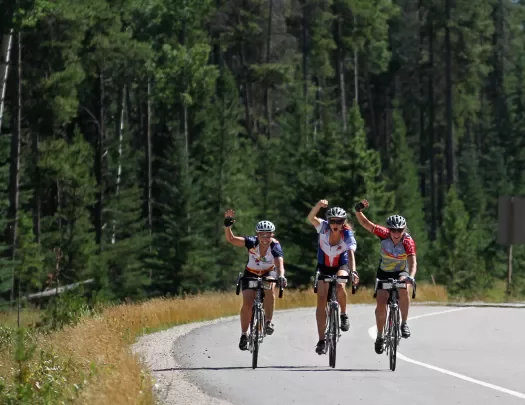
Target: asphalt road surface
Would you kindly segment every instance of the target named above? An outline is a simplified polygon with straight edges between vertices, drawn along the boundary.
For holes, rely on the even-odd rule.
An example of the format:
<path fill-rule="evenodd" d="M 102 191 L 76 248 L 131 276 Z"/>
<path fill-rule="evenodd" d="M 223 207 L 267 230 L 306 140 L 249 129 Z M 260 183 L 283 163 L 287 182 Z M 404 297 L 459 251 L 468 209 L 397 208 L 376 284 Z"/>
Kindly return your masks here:
<path fill-rule="evenodd" d="M 351 331 L 342 334 L 338 347 L 336 369 L 328 367 L 328 355 L 319 356 L 314 352 L 317 339 L 314 308 L 277 312 L 274 317 L 275 333 L 264 340 L 259 352 L 259 368 L 251 369 L 251 353 L 238 350 L 240 329 L 238 320 L 231 320 L 195 329 L 175 342 L 171 352 L 191 382 L 211 396 L 238 405 L 295 404 L 397 404 L 432 405 L 469 404 L 482 405 L 505 404 L 525 404 L 525 308 L 464 308 L 412 306 L 409 319 L 412 337 L 402 340 L 398 350 L 398 363 L 395 373 L 389 370 L 388 356 L 374 353 L 375 322 L 372 305 L 352 305 L 350 311 Z M 152 370 L 157 373 L 170 370 Z"/>

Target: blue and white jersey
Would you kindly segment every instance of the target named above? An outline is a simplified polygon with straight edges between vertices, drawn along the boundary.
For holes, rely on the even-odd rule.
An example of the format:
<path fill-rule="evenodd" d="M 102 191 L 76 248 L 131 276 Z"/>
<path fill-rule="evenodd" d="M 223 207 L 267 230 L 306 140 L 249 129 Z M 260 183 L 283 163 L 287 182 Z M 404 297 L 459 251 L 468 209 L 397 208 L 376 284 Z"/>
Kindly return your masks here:
<path fill-rule="evenodd" d="M 356 251 L 357 245 L 353 232 L 349 226 L 345 224 L 340 233 L 340 240 L 337 245 L 331 246 L 329 241 L 331 230 L 327 221 L 323 220 L 321 224 L 315 227 L 319 235 L 318 240 L 318 263 L 330 267 L 339 267 L 343 265 L 348 264 L 349 260 L 348 255 L 348 250 Z"/>
<path fill-rule="evenodd" d="M 280 244 L 276 239 L 272 238 L 269 246 L 264 256 L 261 256 L 259 240 L 256 236 L 245 237 L 245 246 L 248 250 L 249 258 L 245 269 L 257 275 L 260 275 L 272 270 L 275 268 L 274 259 L 278 257 L 283 257 L 283 252 Z"/>

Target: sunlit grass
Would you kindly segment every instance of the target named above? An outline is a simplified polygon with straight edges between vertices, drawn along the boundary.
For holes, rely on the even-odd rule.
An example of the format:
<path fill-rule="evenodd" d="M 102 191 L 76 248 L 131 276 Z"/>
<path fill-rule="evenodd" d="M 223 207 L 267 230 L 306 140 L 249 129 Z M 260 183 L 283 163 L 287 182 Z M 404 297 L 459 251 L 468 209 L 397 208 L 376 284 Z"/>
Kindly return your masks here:
<path fill-rule="evenodd" d="M 60 374 L 56 376 L 56 396 L 65 403 L 126 405 L 133 404 L 153 405 L 155 401 L 152 389 L 153 382 L 149 373 L 145 372 L 138 356 L 132 354 L 129 347 L 140 335 L 175 325 L 214 319 L 238 314 L 242 299 L 231 291 L 227 293 L 207 293 L 199 295 L 173 298 L 159 298 L 137 303 L 126 304 L 108 307 L 96 316 L 83 318 L 79 323 L 48 335 L 42 334 L 35 337 L 34 342 L 37 347 L 36 353 L 45 353 L 53 358 L 55 372 Z M 296 290 L 286 290 L 282 299 L 277 299 L 276 309 L 286 309 L 315 306 L 316 296 L 311 289 L 302 291 Z M 0 378 L 7 382 L 13 379 L 16 366 L 13 360 L 12 344 L 10 350 L 6 347 L 0 353 Z M 447 301 L 448 297 L 445 289 L 439 286 L 421 285 L 418 289 L 417 301 Z M 360 288 L 355 296 L 348 291 L 348 300 L 352 303 L 374 303 L 371 289 Z M 42 369 L 42 358 L 36 355 L 29 366 L 31 370 Z M 37 389 L 35 379 L 40 375 L 34 372 L 26 382 L 33 389 Z"/>

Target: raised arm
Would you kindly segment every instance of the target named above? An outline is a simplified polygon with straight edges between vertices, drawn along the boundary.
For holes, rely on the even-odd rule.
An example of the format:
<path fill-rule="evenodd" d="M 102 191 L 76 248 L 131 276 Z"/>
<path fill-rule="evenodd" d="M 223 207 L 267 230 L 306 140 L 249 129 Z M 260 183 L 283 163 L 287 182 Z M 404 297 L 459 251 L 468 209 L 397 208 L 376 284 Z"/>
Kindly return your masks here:
<path fill-rule="evenodd" d="M 321 208 L 325 208 L 329 205 L 327 200 L 320 200 L 311 210 L 307 217 L 308 221 L 316 228 L 322 224 L 322 220 L 316 216 Z"/>
<path fill-rule="evenodd" d="M 224 228 L 226 241 L 236 246 L 241 247 L 245 247 L 245 238 L 241 237 L 234 236 L 232 232 L 231 227 L 235 221 L 234 216 L 235 214 L 233 210 L 229 209 L 224 213 L 225 220 L 224 218 Z"/>
<path fill-rule="evenodd" d="M 370 205 L 366 199 L 355 205 L 356 217 L 360 225 L 368 231 L 373 232 L 375 225 L 375 224 L 366 218 L 366 216 L 362 213 L 362 209 L 366 208 Z"/>

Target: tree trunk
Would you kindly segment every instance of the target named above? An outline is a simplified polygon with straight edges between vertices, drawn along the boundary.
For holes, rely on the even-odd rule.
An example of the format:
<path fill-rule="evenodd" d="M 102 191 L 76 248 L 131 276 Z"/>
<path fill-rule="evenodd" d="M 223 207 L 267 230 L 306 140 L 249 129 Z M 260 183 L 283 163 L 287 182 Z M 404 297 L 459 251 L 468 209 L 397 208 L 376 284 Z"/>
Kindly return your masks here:
<path fill-rule="evenodd" d="M 8 240 L 11 246 L 12 274 L 11 303 L 13 302 L 16 289 L 16 284 L 18 280 L 17 274 L 15 270 L 15 263 L 18 219 L 19 197 L 20 167 L 20 162 L 22 115 L 22 60 L 21 56 L 22 52 L 22 43 L 21 32 L 18 32 L 17 39 L 17 97 L 15 118 L 16 123 L 11 140 L 10 165 L 9 198 L 9 209 L 8 213 L 9 225 L 9 236 Z"/>
<path fill-rule="evenodd" d="M 456 182 L 455 164 L 455 151 L 453 134 L 452 99 L 452 65 L 450 29 L 451 19 L 451 0 L 446 0 L 446 13 L 447 19 L 445 29 L 445 43 L 446 65 L 446 156 L 447 186 L 450 187 Z"/>
<path fill-rule="evenodd" d="M 96 242 L 101 252 L 102 248 L 103 211 L 104 198 L 103 175 L 104 147 L 104 117 L 105 113 L 104 106 L 104 75 L 102 67 L 99 73 L 99 106 L 98 129 L 98 136 L 96 149 L 95 168 L 95 172 L 97 184 L 96 202 L 95 211 L 95 230 Z"/>
<path fill-rule="evenodd" d="M 359 100 L 359 87 L 358 83 L 359 69 L 358 50 L 354 47 L 354 98 L 355 104 L 357 107 Z M 357 19 L 355 15 L 354 14 L 353 21 L 355 27 L 357 24 Z"/>
<path fill-rule="evenodd" d="M 346 131 L 347 127 L 347 116 L 346 93 L 346 89 L 344 71 L 344 49 L 342 41 L 342 16 L 337 16 L 337 10 L 334 10 L 336 15 L 336 21 L 334 27 L 334 35 L 336 42 L 337 50 L 336 71 L 338 82 L 341 119 L 343 124 L 343 130 Z"/>
<path fill-rule="evenodd" d="M 117 131 L 119 137 L 118 154 L 118 167 L 117 171 L 116 192 L 116 196 L 117 202 L 119 197 L 122 172 L 122 149 L 124 129 L 125 112 L 126 90 L 126 86 L 124 85 L 121 91 L 121 98 L 122 102 L 119 108 L 119 123 Z M 112 240 L 112 244 L 116 244 L 116 222 L 113 218 Z"/>
<path fill-rule="evenodd" d="M 428 153 L 429 157 L 430 175 L 430 202 L 431 208 L 430 212 L 431 220 L 431 239 L 435 241 L 437 226 L 436 198 L 437 194 L 436 185 L 436 155 L 434 127 L 435 116 L 434 107 L 434 52 L 433 45 L 434 41 L 433 22 L 429 20 L 428 50 L 429 54 L 429 66 L 428 89 L 428 96 L 429 118 L 428 128 L 429 140 L 429 149 Z"/>
<path fill-rule="evenodd" d="M 1 134 L 3 112 L 4 108 L 4 103 L 7 84 L 8 73 L 10 60 L 10 56 L 12 44 L 13 32 L 12 27 L 8 34 L 3 34 L 0 52 L 0 132 Z"/>
<path fill-rule="evenodd" d="M 151 123 L 152 119 L 151 86 L 151 78 L 148 77 L 147 88 L 147 100 L 146 123 L 146 148 L 147 170 L 147 200 L 148 222 L 148 228 L 151 237 L 152 231 L 152 209 L 153 205 L 152 200 L 152 138 Z"/>
<path fill-rule="evenodd" d="M 427 196 L 426 179 L 426 167 L 428 158 L 427 147 L 427 138 L 425 134 L 425 111 L 426 105 L 424 101 L 425 99 L 424 76 L 424 36 L 425 38 L 424 29 L 423 6 L 423 1 L 419 0 L 418 4 L 419 24 L 419 53 L 420 61 L 418 71 L 418 77 L 420 94 L 419 105 L 419 132 L 420 154 L 420 191 L 423 198 L 425 201 Z"/>

